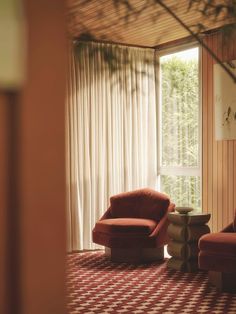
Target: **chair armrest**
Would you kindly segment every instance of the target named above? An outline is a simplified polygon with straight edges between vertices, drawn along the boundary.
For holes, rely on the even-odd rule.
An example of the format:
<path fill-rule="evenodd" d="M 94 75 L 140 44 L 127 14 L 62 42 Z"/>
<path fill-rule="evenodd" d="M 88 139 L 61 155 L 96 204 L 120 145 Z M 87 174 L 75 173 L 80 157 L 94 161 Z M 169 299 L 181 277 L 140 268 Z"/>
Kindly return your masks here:
<path fill-rule="evenodd" d="M 112 218 L 111 211 L 111 207 L 109 207 L 105 212 L 101 218 L 100 217 L 99 221 L 106 219 L 111 219 Z"/>
<path fill-rule="evenodd" d="M 169 223 L 168 217 L 168 213 L 173 212 L 175 207 L 175 204 L 171 203 L 168 208 L 166 213 L 157 225 L 156 227 L 150 236 L 151 237 L 157 237 L 157 241 L 159 244 L 159 241 L 164 243 L 167 244 L 169 240 L 169 238 L 167 234 L 167 230 Z"/>
<path fill-rule="evenodd" d="M 230 224 L 224 228 L 221 232 L 227 232 L 232 233 L 230 232 L 235 232 L 233 227 L 233 223 Z"/>

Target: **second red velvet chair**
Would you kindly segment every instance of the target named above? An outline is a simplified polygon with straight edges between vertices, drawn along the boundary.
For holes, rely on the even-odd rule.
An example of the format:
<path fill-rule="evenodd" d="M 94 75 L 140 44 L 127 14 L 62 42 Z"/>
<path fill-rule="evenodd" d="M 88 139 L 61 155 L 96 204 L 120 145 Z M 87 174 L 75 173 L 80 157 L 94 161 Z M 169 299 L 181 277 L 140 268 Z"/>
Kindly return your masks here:
<path fill-rule="evenodd" d="M 231 291 L 236 292 L 236 211 L 235 213 L 235 217 L 233 222 L 220 232 L 208 234 L 201 237 L 199 241 L 199 247 L 200 251 L 199 256 L 199 268 L 209 271 L 209 278 L 212 283 L 220 290 L 225 291 Z"/>
<path fill-rule="evenodd" d="M 150 189 L 146 188 L 138 190 L 119 194 L 110 198 L 110 206 L 100 220 L 96 224 L 93 230 L 93 242 L 105 246 L 105 251 L 112 261 L 125 262 L 140 262 L 153 261 L 159 259 L 163 259 L 164 255 L 164 245 L 168 243 L 169 239 L 167 233 L 168 222 L 167 213 L 173 211 L 175 206 L 166 195 Z"/>

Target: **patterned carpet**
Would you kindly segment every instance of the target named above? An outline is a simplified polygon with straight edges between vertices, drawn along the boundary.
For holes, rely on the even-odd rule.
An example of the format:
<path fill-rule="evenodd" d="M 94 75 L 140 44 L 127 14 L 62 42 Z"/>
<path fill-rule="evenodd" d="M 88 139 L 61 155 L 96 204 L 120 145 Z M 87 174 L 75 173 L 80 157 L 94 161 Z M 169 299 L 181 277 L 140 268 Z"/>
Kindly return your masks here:
<path fill-rule="evenodd" d="M 166 314 L 175 313 L 195 313 L 236 314 L 236 294 L 224 293 L 217 292 L 217 290 L 209 284 L 206 273 L 201 271 L 193 274 L 176 271 L 167 269 L 166 263 L 155 263 L 138 265 L 122 263 L 121 264 L 113 263 L 104 257 L 103 252 L 99 251 L 97 252 L 75 253 L 68 255 L 67 281 L 68 297 L 68 314 L 82 313 L 91 314 L 97 313 L 101 314 L 122 313 L 151 314 L 162 313 Z"/>

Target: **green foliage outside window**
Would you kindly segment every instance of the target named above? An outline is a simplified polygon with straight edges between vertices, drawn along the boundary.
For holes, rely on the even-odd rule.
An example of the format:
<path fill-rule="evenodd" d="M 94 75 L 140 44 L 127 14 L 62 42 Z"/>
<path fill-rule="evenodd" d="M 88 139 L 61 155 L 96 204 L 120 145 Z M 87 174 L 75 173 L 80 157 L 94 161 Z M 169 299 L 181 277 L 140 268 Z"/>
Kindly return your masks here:
<path fill-rule="evenodd" d="M 200 206 L 201 206 L 200 197 L 200 176 L 173 176 L 161 175 L 161 187 L 162 191 L 169 195 L 172 201 L 178 206 L 189 206 L 194 208 L 197 212 L 201 211 Z"/>
<path fill-rule="evenodd" d="M 161 74 L 162 98 L 161 117 L 162 121 L 161 126 L 162 146 L 161 167 L 186 167 L 199 168 L 199 98 L 198 59 L 183 60 L 177 56 L 172 57 L 165 59 L 161 62 Z M 161 175 L 161 187 L 162 191 L 168 194 L 177 206 L 191 206 L 199 210 L 200 208 L 200 178 L 197 176 L 171 176 Z"/>

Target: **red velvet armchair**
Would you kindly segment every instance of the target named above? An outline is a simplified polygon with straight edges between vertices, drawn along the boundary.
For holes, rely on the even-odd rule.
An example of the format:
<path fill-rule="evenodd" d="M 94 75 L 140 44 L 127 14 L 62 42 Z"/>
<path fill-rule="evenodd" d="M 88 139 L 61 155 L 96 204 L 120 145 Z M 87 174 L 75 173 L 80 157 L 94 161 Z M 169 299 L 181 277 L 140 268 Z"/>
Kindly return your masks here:
<path fill-rule="evenodd" d="M 234 221 L 220 232 L 218 233 L 213 233 L 202 236 L 199 241 L 199 268 L 209 271 L 209 278 L 213 285 L 215 285 L 219 290 L 226 291 L 231 291 L 236 292 L 236 211 Z"/>
<path fill-rule="evenodd" d="M 134 191 L 118 194 L 110 198 L 110 206 L 100 220 L 96 224 L 93 230 L 93 242 L 105 246 L 105 253 L 110 257 L 112 261 L 125 262 L 142 262 L 151 261 L 164 258 L 164 245 L 168 243 L 169 239 L 167 233 L 168 222 L 167 213 L 173 211 L 175 206 L 166 195 L 150 189 L 146 188 Z"/>

